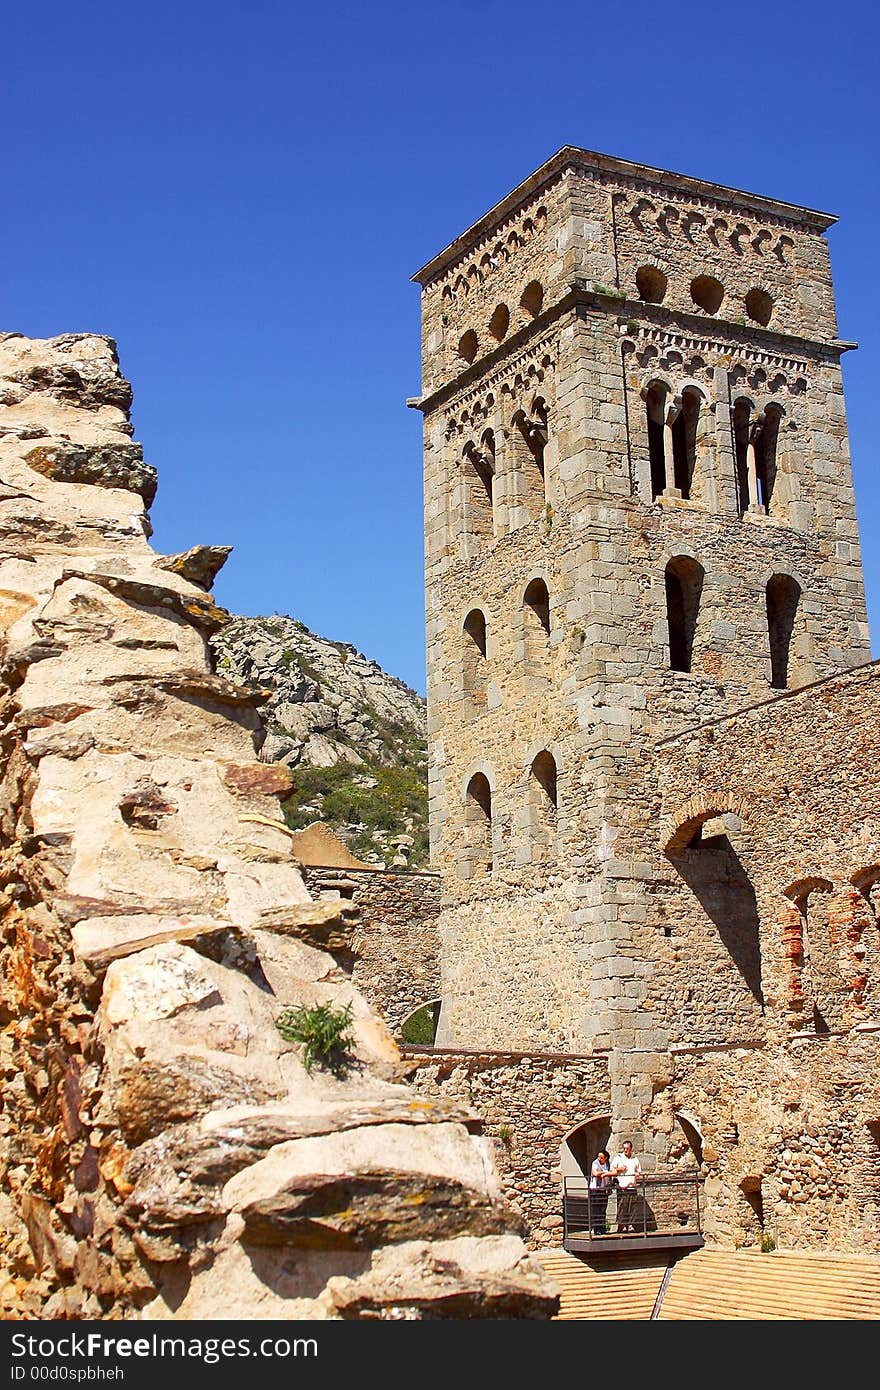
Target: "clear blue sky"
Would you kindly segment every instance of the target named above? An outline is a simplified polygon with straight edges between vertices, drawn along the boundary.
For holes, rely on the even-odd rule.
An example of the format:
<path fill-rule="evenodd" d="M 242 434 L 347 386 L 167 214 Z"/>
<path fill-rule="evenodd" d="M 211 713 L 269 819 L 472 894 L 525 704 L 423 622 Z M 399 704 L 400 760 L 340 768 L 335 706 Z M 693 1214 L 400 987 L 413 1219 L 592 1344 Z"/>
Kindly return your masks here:
<path fill-rule="evenodd" d="M 565 143 L 575 144 L 834 212 L 841 223 L 829 232 L 842 336 L 862 343 L 844 367 L 875 651 L 880 633 L 880 485 L 876 468 L 880 361 L 877 11 L 866 3 L 676 3 L 578 4 L 560 0 L 451 0 L 439 7 L 387 2 L 302 5 L 271 0 L 84 0 L 4 8 L 0 328 L 39 337 L 86 329 L 113 335 L 135 390 L 135 434 L 160 472 L 153 544 L 169 553 L 203 541 L 236 546 L 215 588 L 219 602 L 242 614 L 289 612 L 325 636 L 348 640 L 419 689 L 424 689 L 420 417 L 403 403 L 419 391 L 419 307 L 410 274 Z"/>

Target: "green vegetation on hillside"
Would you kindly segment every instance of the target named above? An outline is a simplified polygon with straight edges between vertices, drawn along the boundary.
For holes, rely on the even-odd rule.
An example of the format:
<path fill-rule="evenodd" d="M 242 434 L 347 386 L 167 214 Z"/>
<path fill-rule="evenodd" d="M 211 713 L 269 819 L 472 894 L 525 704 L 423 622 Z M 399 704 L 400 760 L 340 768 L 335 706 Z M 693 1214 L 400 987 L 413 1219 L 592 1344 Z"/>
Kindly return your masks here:
<path fill-rule="evenodd" d="M 425 771 L 418 766 L 369 763 L 358 765 L 340 763 L 330 767 L 305 767 L 293 769 L 294 789 L 282 805 L 286 823 L 293 829 L 301 829 L 319 818 L 338 832 L 352 826 L 362 826 L 355 834 L 344 837 L 352 853 L 359 857 L 381 849 L 373 838 L 373 832 L 382 831 L 390 838 L 403 833 L 407 820 L 411 820 L 413 844 L 407 855 L 410 868 L 426 867 L 428 862 L 427 805 L 427 786 Z M 367 780 L 376 782 L 376 786 L 363 786 Z"/>

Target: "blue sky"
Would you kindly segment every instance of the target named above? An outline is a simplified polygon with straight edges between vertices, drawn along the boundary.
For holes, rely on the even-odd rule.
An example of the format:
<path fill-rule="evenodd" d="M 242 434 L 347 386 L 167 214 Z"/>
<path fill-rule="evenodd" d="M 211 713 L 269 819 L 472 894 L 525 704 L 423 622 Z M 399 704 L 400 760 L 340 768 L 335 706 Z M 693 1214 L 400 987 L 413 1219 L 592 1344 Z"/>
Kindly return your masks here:
<path fill-rule="evenodd" d="M 879 336 L 877 64 L 880 22 L 867 3 L 676 5 L 630 0 L 626 6 L 458 0 L 434 8 L 400 3 L 302 5 L 269 0 L 45 3 L 4 12 L 0 328 L 39 337 L 83 329 L 111 334 L 135 388 L 135 433 L 160 475 L 153 544 L 169 553 L 202 541 L 236 546 L 215 587 L 218 601 L 241 613 L 288 612 L 326 636 L 350 641 L 417 688 L 424 689 L 420 416 L 403 403 L 419 391 L 419 309 L 412 273 L 563 144 L 575 144 L 834 212 L 841 222 L 829 232 L 841 334 L 862 344 L 843 361 L 875 653 L 880 641 L 880 484 L 877 473 Z"/>

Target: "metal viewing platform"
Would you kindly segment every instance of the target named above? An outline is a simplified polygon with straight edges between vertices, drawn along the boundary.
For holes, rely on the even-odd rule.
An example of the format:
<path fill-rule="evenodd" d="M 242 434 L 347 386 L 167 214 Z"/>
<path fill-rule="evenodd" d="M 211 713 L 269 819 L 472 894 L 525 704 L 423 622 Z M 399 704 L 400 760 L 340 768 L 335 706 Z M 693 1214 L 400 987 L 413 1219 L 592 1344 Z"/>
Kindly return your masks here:
<path fill-rule="evenodd" d="M 613 1186 L 604 1193 L 590 1188 L 585 1177 L 565 1177 L 564 1182 L 563 1213 L 564 1223 L 563 1246 L 572 1253 L 609 1254 L 621 1252 L 673 1249 L 692 1250 L 705 1245 L 701 1227 L 700 1200 L 701 1179 L 696 1176 L 658 1178 L 641 1176 L 629 1187 Z"/>

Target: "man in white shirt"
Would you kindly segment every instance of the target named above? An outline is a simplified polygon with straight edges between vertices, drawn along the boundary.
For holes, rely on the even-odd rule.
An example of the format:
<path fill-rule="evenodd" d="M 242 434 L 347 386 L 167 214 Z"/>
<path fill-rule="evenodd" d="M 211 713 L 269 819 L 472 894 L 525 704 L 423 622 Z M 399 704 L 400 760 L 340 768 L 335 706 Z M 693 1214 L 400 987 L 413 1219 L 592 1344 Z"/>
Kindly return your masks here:
<path fill-rule="evenodd" d="M 611 1165 L 611 1174 L 617 1179 L 618 1191 L 617 1218 L 617 1232 L 635 1229 L 638 1205 L 637 1178 L 643 1174 L 639 1158 L 633 1154 L 633 1146 L 629 1139 L 622 1144 L 622 1150 L 614 1158 Z"/>

